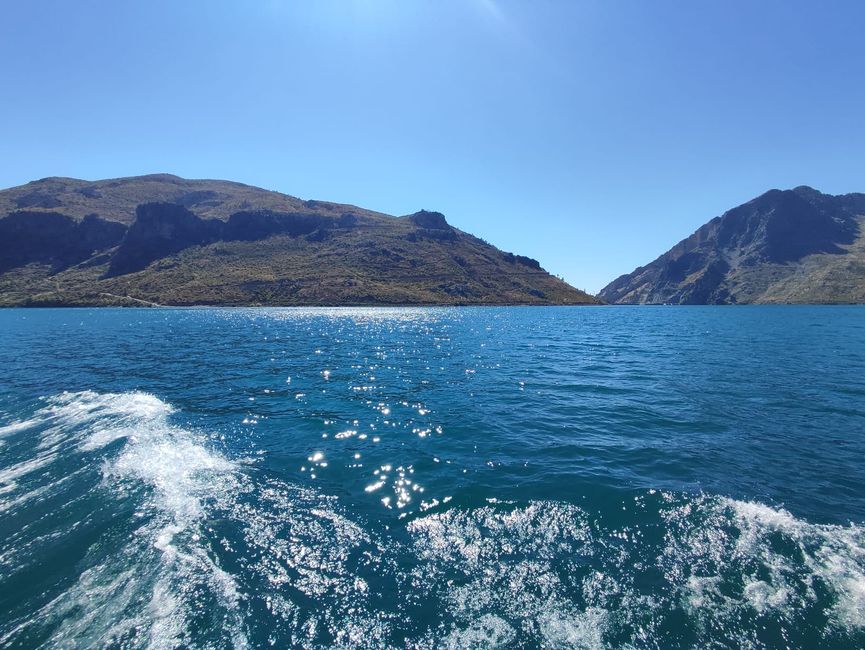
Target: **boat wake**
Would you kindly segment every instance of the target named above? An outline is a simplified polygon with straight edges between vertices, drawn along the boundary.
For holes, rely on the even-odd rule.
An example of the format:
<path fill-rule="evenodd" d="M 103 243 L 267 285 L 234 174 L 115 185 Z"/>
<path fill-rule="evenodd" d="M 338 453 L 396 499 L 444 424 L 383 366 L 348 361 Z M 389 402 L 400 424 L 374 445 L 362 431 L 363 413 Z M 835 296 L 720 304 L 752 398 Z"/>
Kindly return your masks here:
<path fill-rule="evenodd" d="M 337 499 L 301 485 L 290 484 L 223 451 L 215 438 L 175 423 L 174 408 L 150 394 L 78 392 L 49 397 L 29 418 L 0 427 L 0 646 L 117 647 L 499 647 L 537 645 L 552 647 L 697 647 L 850 646 L 865 640 L 865 528 L 811 524 L 781 509 L 714 496 L 645 491 L 601 503 L 570 504 L 549 501 L 461 503 L 459 498 L 397 523 L 373 525 L 346 511 Z"/>

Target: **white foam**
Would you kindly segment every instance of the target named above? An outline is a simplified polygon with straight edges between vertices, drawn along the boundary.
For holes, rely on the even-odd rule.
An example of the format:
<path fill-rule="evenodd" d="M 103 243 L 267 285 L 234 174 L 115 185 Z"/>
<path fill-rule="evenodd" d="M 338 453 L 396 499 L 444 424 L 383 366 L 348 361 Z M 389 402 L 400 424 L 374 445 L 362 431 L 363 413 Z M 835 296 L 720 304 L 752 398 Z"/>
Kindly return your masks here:
<path fill-rule="evenodd" d="M 786 510 L 748 501 L 701 497 L 669 512 L 665 561 L 668 577 L 681 591 L 690 614 L 706 628 L 719 625 L 730 626 L 748 611 L 780 620 L 797 621 L 809 608 L 825 609 L 832 627 L 844 632 L 865 628 L 865 529 L 856 525 L 847 526 L 814 524 L 797 518 Z M 820 594 L 829 594 L 829 602 Z"/>
<path fill-rule="evenodd" d="M 99 394 L 87 392 L 52 398 L 43 415 L 49 423 L 50 449 L 71 445 L 80 455 L 102 454 L 103 479 L 100 489 L 115 499 L 137 498 L 137 528 L 121 551 L 86 570 L 77 582 L 42 611 L 38 619 L 60 621 L 50 640 L 55 646 L 104 645 L 103 641 L 158 648 L 190 645 L 191 619 L 210 615 L 214 618 L 204 631 L 239 649 L 247 646 L 244 602 L 249 598 L 235 576 L 220 567 L 210 545 L 226 541 L 214 539 L 209 522 L 217 518 L 240 532 L 246 579 L 260 579 L 274 590 L 286 585 L 323 605 L 298 620 L 299 609 L 275 591 L 254 594 L 253 598 L 266 598 L 276 626 L 289 625 L 296 645 L 317 648 L 322 630 L 329 631 L 335 644 L 356 647 L 387 638 L 390 623 L 367 604 L 369 586 L 352 565 L 352 554 L 364 546 L 372 548 L 374 558 L 383 555 L 362 528 L 335 511 L 333 500 L 277 482 L 255 484 L 241 469 L 242 465 L 213 449 L 205 437 L 168 421 L 173 408 L 149 394 Z M 212 614 L 201 604 L 214 602 Z M 88 616 L 76 613 L 86 607 Z"/>
<path fill-rule="evenodd" d="M 0 495 L 14 490 L 17 486 L 17 481 L 29 474 L 48 465 L 56 458 L 56 454 L 52 453 L 43 453 L 31 459 L 14 464 L 4 469 L 0 470 Z"/>
<path fill-rule="evenodd" d="M 567 614 L 560 611 L 554 611 L 543 614 L 539 617 L 539 626 L 546 646 L 556 648 L 572 648 L 588 650 L 603 650 L 606 646 L 603 639 L 609 614 L 605 609 L 591 607 L 582 612 Z"/>
<path fill-rule="evenodd" d="M 171 515 L 174 526 L 183 529 L 203 515 L 202 499 L 213 495 L 215 490 L 228 489 L 235 466 L 223 457 L 208 450 L 202 445 L 178 436 L 175 431 L 169 430 L 157 435 L 139 433 L 134 443 L 127 446 L 116 460 L 107 467 L 106 480 L 131 479 L 141 481 L 154 489 L 154 506 Z"/>
<path fill-rule="evenodd" d="M 88 455 L 105 450 L 113 441 L 126 440 L 120 448 L 103 454 L 102 498 L 126 499 L 135 494 L 144 499 L 138 511 L 143 518 L 125 546 L 81 573 L 77 581 L 44 607 L 35 620 L 57 621 L 49 643 L 56 646 L 141 645 L 157 648 L 178 647 L 186 640 L 188 618 L 196 614 L 196 594 L 211 594 L 226 612 L 223 625 L 236 648 L 247 645 L 237 610 L 240 595 L 233 578 L 217 565 L 201 542 L 199 531 L 209 504 L 228 498 L 238 483 L 237 465 L 206 445 L 202 436 L 171 424 L 167 421 L 174 408 L 154 396 L 142 392 L 101 394 L 87 391 L 79 393 L 66 393 L 47 400 L 47 405 L 36 413 L 31 425 L 42 427 L 35 458 L 0 471 L 0 479 L 7 483 L 44 467 L 60 455 L 75 460 L 74 454 L 82 454 L 78 464 L 89 465 Z M 39 490 L 55 486 L 61 479 Z"/>
<path fill-rule="evenodd" d="M 8 425 L 0 427 L 0 438 L 2 438 L 37 426 L 41 422 L 35 418 L 29 420 L 14 422 Z"/>
<path fill-rule="evenodd" d="M 65 426 L 82 426 L 86 436 L 80 441 L 81 450 L 91 451 L 101 448 L 121 438 L 127 438 L 141 433 L 143 429 L 166 428 L 166 417 L 174 411 L 173 407 L 150 394 L 141 392 L 99 394 L 89 391 L 73 394 L 65 394 L 49 408 L 51 415 Z"/>
<path fill-rule="evenodd" d="M 865 627 L 865 529 L 855 525 L 846 526 L 813 524 L 796 518 L 787 511 L 751 502 L 724 500 L 725 504 L 733 510 L 742 533 L 738 543 L 740 552 L 761 558 L 775 580 L 775 587 L 769 586 L 765 589 L 771 596 L 765 601 L 760 601 L 761 605 L 782 606 L 787 605 L 789 589 L 786 583 L 791 574 L 802 581 L 818 580 L 836 596 L 833 612 L 835 622 L 844 627 Z M 775 551 L 768 537 L 775 532 L 797 547 L 801 558 L 792 559 Z"/>
<path fill-rule="evenodd" d="M 626 638 L 637 648 L 658 641 L 655 636 L 671 613 L 681 605 L 696 630 L 699 645 L 712 644 L 721 630 L 736 645 L 754 644 L 754 631 L 741 620 L 770 619 L 780 635 L 801 634 L 817 609 L 831 618 L 824 635 L 847 635 L 865 627 L 865 538 L 862 527 L 821 525 L 800 520 L 787 511 L 757 503 L 718 498 L 663 495 L 659 503 L 664 537 L 661 545 L 645 545 L 641 530 L 607 528 L 599 517 L 591 521 L 580 508 L 543 501 L 522 507 L 498 503 L 468 511 L 450 510 L 421 517 L 408 524 L 418 558 L 424 561 L 413 577 L 430 588 L 429 599 L 443 603 L 445 621 L 475 621 L 486 615 L 495 615 L 515 629 L 520 639 L 552 647 L 605 648 L 609 638 Z M 656 565 L 663 569 L 667 584 L 647 595 L 635 587 L 642 572 Z M 582 576 L 561 571 L 573 558 L 585 557 L 593 569 Z M 460 624 L 441 638 L 454 639 L 472 627 Z"/>
<path fill-rule="evenodd" d="M 579 583 L 566 584 L 558 563 L 563 557 L 592 553 L 593 541 L 585 513 L 575 506 L 546 502 L 535 502 L 525 507 L 501 508 L 487 506 L 468 511 L 450 510 L 416 519 L 408 524 L 418 557 L 425 561 L 414 577 L 428 585 L 434 598 L 446 608 L 442 613 L 445 620 L 473 622 L 467 626 L 454 627 L 441 641 L 446 646 L 496 647 L 498 643 L 512 643 L 520 628 L 538 643 L 544 638 L 551 647 L 602 647 L 605 613 L 600 609 L 577 602 Z"/>
<path fill-rule="evenodd" d="M 450 632 L 447 636 L 436 643 L 437 647 L 456 650 L 498 648 L 506 647 L 514 641 L 516 634 L 514 628 L 502 619 L 490 614 L 485 614 L 464 628 L 457 628 Z"/>

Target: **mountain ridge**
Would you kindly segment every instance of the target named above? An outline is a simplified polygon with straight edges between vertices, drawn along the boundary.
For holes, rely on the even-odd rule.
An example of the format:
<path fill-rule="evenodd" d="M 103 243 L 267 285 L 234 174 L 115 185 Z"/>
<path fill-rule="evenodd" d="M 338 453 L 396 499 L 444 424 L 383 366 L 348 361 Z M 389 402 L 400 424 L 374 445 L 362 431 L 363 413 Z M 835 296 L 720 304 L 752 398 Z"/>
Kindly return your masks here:
<path fill-rule="evenodd" d="M 199 305 L 596 304 L 600 301 L 544 271 L 536 260 L 497 249 L 481 239 L 452 227 L 441 213 L 423 210 L 400 218 L 347 204 L 299 198 L 231 181 L 186 179 L 167 174 L 90 181 L 54 176 L 0 191 L 0 241 L 0 306 L 144 304 Z"/>
<path fill-rule="evenodd" d="M 833 196 L 801 184 L 790 190 L 773 189 L 712 219 L 653 261 L 617 278 L 601 290 L 598 296 L 608 302 L 622 304 L 712 304 L 781 302 L 788 303 L 830 303 L 865 302 L 865 194 L 853 193 Z"/>

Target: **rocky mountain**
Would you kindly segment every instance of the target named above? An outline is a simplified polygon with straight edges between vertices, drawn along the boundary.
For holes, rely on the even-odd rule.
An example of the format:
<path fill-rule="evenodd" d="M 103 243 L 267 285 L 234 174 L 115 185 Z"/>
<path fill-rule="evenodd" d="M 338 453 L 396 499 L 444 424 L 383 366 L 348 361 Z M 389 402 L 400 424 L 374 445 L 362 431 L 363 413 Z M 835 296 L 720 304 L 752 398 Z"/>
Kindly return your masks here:
<path fill-rule="evenodd" d="M 0 192 L 0 256 L 0 305 L 121 305 L 154 303 L 168 305 L 516 304 L 591 304 L 599 301 L 545 272 L 534 259 L 501 251 L 482 240 L 452 227 L 441 213 L 423 211 L 404 217 L 395 217 L 347 205 L 301 199 L 237 183 L 212 180 L 190 180 L 164 174 L 90 182 L 68 178 L 47 178 Z"/>
<path fill-rule="evenodd" d="M 616 279 L 601 291 L 599 296 L 607 302 L 626 304 L 831 303 L 865 303 L 865 194 L 827 195 L 804 185 L 791 190 L 772 190 L 713 219 L 651 263 Z"/>

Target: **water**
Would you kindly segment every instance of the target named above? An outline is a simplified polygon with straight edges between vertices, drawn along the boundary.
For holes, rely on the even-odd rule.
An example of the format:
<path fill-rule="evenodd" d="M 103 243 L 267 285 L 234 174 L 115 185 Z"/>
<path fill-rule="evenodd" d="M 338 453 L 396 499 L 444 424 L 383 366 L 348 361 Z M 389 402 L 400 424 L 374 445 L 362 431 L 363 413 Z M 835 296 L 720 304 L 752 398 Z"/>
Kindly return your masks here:
<path fill-rule="evenodd" d="M 0 310 L 0 647 L 304 647 L 849 648 L 865 646 L 865 313 L 858 307 L 656 308 L 27 310 Z"/>

